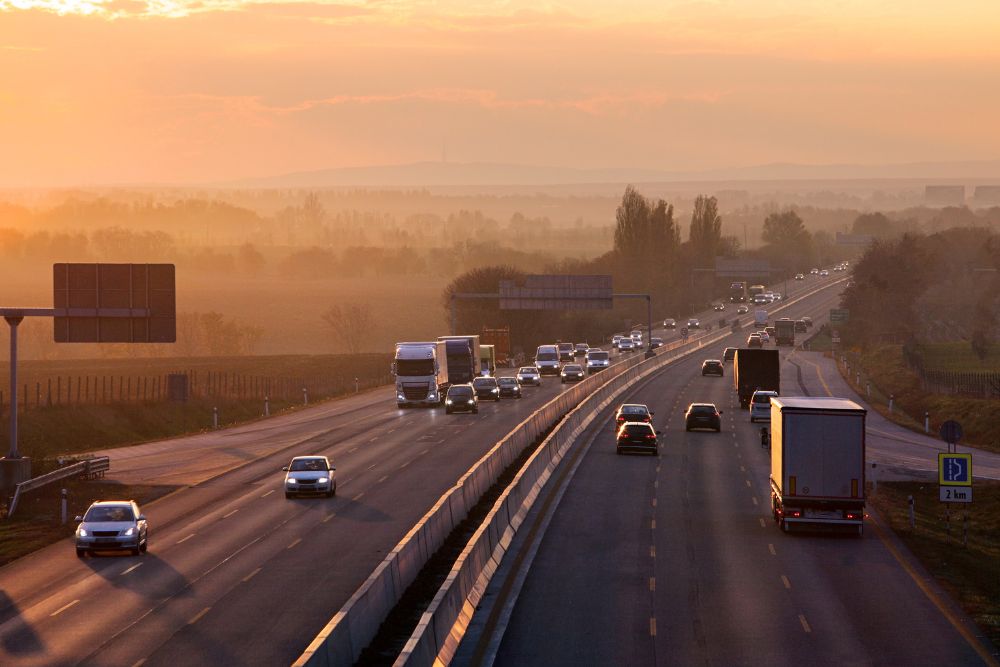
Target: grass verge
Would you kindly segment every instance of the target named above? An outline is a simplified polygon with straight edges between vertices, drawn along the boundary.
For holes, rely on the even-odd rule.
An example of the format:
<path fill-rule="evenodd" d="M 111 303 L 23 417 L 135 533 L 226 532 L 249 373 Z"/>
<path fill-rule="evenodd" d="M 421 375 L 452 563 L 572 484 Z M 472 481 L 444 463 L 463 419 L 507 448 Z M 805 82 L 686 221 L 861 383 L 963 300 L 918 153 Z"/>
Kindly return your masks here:
<path fill-rule="evenodd" d="M 937 484 L 917 482 L 879 482 L 877 493 L 869 497 L 869 501 L 927 570 L 952 596 L 977 624 L 996 647 L 1000 649 L 1000 481 L 976 480 L 973 504 L 967 506 L 951 505 L 950 522 L 946 522 L 946 505 L 939 501 Z M 910 528 L 908 498 L 912 494 L 914 502 L 915 528 Z M 967 527 L 967 544 L 962 542 Z"/>
<path fill-rule="evenodd" d="M 860 352 L 853 351 L 846 353 L 852 365 L 848 373 L 838 359 L 838 369 L 846 381 L 862 396 L 866 396 L 869 383 L 872 391 L 867 400 L 878 412 L 888 419 L 905 427 L 923 432 L 923 415 L 928 412 L 930 417 L 930 434 L 936 436 L 942 422 L 951 419 L 961 422 L 964 432 L 963 445 L 1000 453 L 1000 401 L 930 393 L 923 388 L 919 377 L 909 369 L 904 362 L 900 345 L 883 345 Z M 890 414 L 887 407 L 890 395 L 894 402 L 894 411 Z"/>

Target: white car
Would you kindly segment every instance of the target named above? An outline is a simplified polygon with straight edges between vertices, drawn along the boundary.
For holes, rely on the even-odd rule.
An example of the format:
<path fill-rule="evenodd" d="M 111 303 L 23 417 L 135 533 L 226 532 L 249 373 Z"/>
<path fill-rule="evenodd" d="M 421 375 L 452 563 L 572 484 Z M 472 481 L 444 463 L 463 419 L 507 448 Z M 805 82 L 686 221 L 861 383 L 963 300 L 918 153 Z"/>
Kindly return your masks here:
<path fill-rule="evenodd" d="M 829 276 L 829 271 L 825 269 L 823 270 L 821 270 L 819 274 L 822 278 L 823 277 Z"/>
<path fill-rule="evenodd" d="M 541 382 L 541 375 L 535 367 L 529 366 L 520 367 L 516 375 L 517 381 L 522 385 L 530 384 L 536 386 L 540 386 Z"/>
<path fill-rule="evenodd" d="M 750 423 L 759 421 L 770 422 L 771 414 L 771 405 L 770 401 L 771 397 L 775 397 L 779 394 L 774 391 L 758 390 L 753 393 L 750 404 Z"/>
<path fill-rule="evenodd" d="M 92 503 L 85 514 L 75 518 L 79 524 L 75 534 L 76 553 L 81 559 L 89 553 L 101 550 L 128 550 L 136 556 L 146 552 L 148 547 L 148 530 L 146 518 L 135 501 L 99 501 Z"/>
<path fill-rule="evenodd" d="M 630 336 L 634 344 L 641 345 L 643 337 L 642 331 L 631 331 Z"/>
<path fill-rule="evenodd" d="M 585 365 L 588 373 L 594 373 L 609 367 L 609 352 L 599 348 L 591 348 L 587 350 L 585 361 Z"/>
<path fill-rule="evenodd" d="M 618 348 L 620 352 L 630 352 L 634 351 L 635 347 L 635 342 L 630 338 L 624 337 L 619 341 Z"/>
<path fill-rule="evenodd" d="M 763 330 L 758 332 L 757 332 L 761 339 L 762 343 L 766 343 L 765 344 L 769 342 L 770 337 L 767 331 Z"/>
<path fill-rule="evenodd" d="M 284 483 L 285 498 L 306 494 L 317 494 L 332 497 L 336 492 L 335 468 L 331 465 L 327 457 L 315 455 L 313 456 L 301 456 L 293 458 L 290 464 L 281 469 L 286 472 Z"/>
<path fill-rule="evenodd" d="M 613 336 L 612 343 L 612 347 L 619 349 L 620 343 L 623 338 L 625 338 L 621 335 L 617 335 L 617 334 Z"/>

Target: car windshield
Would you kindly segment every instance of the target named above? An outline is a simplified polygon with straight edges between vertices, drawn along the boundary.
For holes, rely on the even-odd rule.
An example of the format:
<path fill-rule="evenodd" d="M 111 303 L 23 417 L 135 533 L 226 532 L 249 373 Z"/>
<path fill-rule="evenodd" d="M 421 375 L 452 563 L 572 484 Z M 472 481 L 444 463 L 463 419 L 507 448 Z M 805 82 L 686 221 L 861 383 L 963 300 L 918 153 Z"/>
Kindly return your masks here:
<path fill-rule="evenodd" d="M 467 398 L 472 396 L 472 392 L 470 387 L 462 386 L 464 387 L 455 387 L 449 388 L 448 393 L 448 397 Z"/>
<path fill-rule="evenodd" d="M 771 394 L 755 394 L 753 397 L 753 402 L 757 403 L 761 403 L 768 404 L 770 403 Z"/>
<path fill-rule="evenodd" d="M 539 361 L 557 361 L 558 357 L 557 353 L 551 352 L 541 352 L 536 355 L 536 359 Z"/>
<path fill-rule="evenodd" d="M 643 406 L 623 406 L 620 412 L 624 415 L 644 415 L 648 414 L 648 410 Z"/>
<path fill-rule="evenodd" d="M 477 388 L 490 388 L 495 387 L 497 383 L 496 379 L 492 378 L 478 378 L 473 381 L 473 386 Z"/>
<path fill-rule="evenodd" d="M 523 367 L 518 370 L 520 374 L 528 375 L 532 375 L 537 373 L 536 369 L 532 367 Z"/>
<path fill-rule="evenodd" d="M 135 517 L 130 505 L 104 505 L 91 507 L 87 512 L 84 518 L 84 522 L 115 522 L 134 521 Z"/>
<path fill-rule="evenodd" d="M 627 424 L 625 427 L 626 432 L 630 435 L 644 435 L 652 433 L 653 430 L 651 426 L 643 423 L 644 424 Z"/>
<path fill-rule="evenodd" d="M 300 459 L 293 461 L 290 467 L 290 471 L 324 471 L 328 469 L 326 462 L 321 459 Z"/>
<path fill-rule="evenodd" d="M 609 354 L 606 352 L 592 352 L 588 353 L 589 360 L 606 360 L 609 358 Z"/>
<path fill-rule="evenodd" d="M 690 410 L 691 414 L 708 415 L 714 414 L 716 410 L 713 406 L 703 405 L 693 405 Z"/>
<path fill-rule="evenodd" d="M 571 364 L 566 366 L 565 365 L 564 370 L 568 372 L 578 372 L 582 370 L 582 367 L 578 365 Z"/>
<path fill-rule="evenodd" d="M 505 377 L 505 378 L 498 379 L 498 384 L 505 386 L 515 386 L 518 384 L 516 378 L 509 378 Z"/>

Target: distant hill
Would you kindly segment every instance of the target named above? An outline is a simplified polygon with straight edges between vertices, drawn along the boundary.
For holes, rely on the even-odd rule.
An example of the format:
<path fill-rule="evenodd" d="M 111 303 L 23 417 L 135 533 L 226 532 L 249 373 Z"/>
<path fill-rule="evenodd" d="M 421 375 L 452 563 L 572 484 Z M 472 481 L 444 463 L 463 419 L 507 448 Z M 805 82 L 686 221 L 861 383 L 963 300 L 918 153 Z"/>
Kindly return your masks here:
<path fill-rule="evenodd" d="M 984 161 L 933 162 L 875 165 L 841 164 L 811 165 L 780 163 L 699 171 L 676 171 L 622 168 L 584 169 L 492 163 L 417 162 L 408 164 L 341 168 L 293 173 L 219 184 L 224 186 L 277 188 L 473 186 L 542 186 L 599 183 L 624 183 L 736 181 L 874 179 L 983 179 L 1000 178 L 1000 160 Z"/>

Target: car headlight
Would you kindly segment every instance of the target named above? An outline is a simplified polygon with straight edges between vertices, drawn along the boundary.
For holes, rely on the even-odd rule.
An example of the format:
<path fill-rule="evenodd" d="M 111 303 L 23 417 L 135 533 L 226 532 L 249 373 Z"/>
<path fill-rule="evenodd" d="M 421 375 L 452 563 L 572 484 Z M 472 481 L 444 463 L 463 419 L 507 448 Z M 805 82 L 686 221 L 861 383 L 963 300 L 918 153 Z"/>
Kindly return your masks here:
<path fill-rule="evenodd" d="M 289 478 L 285 481 L 289 484 L 296 484 L 298 480 L 294 478 Z"/>
<path fill-rule="evenodd" d="M 445 405 L 451 405 L 453 402 L 453 400 L 449 398 L 450 399 L 446 399 L 445 403 L 447 404 Z"/>
<path fill-rule="evenodd" d="M 88 535 L 87 530 L 81 527 L 79 527 L 77 531 L 77 535 L 81 537 L 87 537 Z"/>
<path fill-rule="evenodd" d="M 330 479 L 327 477 L 319 477 L 317 481 L 318 483 L 323 484 L 327 483 Z"/>
<path fill-rule="evenodd" d="M 401 400 L 405 400 L 405 395 L 401 392 L 397 392 L 397 399 Z"/>
<path fill-rule="evenodd" d="M 135 527 L 130 527 L 121 534 L 124 536 L 133 536 L 135 533 Z"/>
<path fill-rule="evenodd" d="M 470 399 L 466 402 L 471 405 L 475 403 L 474 399 Z"/>
<path fill-rule="evenodd" d="M 499 393 L 499 388 L 494 388 L 493 390 L 492 388 L 492 393 Z"/>

